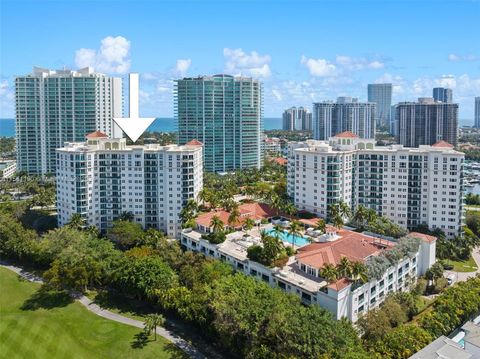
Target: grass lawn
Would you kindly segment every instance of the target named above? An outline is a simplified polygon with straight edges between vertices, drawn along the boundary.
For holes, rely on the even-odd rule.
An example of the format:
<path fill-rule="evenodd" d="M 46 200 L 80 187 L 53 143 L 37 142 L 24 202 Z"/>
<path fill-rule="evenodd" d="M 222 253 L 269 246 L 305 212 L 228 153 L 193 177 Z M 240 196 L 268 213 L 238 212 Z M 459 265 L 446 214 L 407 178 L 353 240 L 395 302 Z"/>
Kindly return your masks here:
<path fill-rule="evenodd" d="M 453 265 L 453 270 L 457 272 L 473 272 L 477 270 L 477 266 L 473 258 L 471 257 L 466 261 L 459 261 L 445 260 L 445 263 L 448 264 Z"/>
<path fill-rule="evenodd" d="M 72 301 L 68 295 L 57 292 L 47 292 L 41 289 L 40 285 L 23 280 L 14 273 L 4 268 L 0 268 L 0 344 L 1 342 L 0 358 L 80 358 L 156 358 L 160 359 L 175 358 L 188 358 L 183 352 L 168 341 L 158 336 L 156 342 L 151 338 L 146 340 L 141 338 L 140 329 L 118 323 L 99 317 L 85 309 L 81 304 Z"/>

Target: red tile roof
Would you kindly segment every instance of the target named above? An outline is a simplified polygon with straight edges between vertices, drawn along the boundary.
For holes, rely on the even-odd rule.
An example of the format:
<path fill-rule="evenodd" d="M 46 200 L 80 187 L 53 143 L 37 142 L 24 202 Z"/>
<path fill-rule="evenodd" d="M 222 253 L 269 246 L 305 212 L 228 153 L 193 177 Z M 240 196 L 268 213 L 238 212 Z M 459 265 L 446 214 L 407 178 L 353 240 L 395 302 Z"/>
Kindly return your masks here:
<path fill-rule="evenodd" d="M 455 147 L 451 144 L 443 140 L 441 140 L 436 143 L 432 145 L 432 147 L 441 148 L 451 148 Z"/>
<path fill-rule="evenodd" d="M 329 284 L 328 287 L 337 291 L 337 292 L 345 288 L 351 284 L 353 282 L 346 278 L 341 278 L 343 279 L 340 279 L 335 282 Z"/>
<path fill-rule="evenodd" d="M 195 139 L 192 140 L 186 143 L 186 145 L 193 146 L 203 146 L 203 143 Z"/>
<path fill-rule="evenodd" d="M 350 131 L 346 131 L 344 132 L 343 132 L 334 136 L 334 137 L 339 138 L 358 138 L 359 136 L 354 133 Z"/>
<path fill-rule="evenodd" d="M 408 235 L 408 236 L 418 238 L 424 241 L 429 243 L 433 242 L 437 240 L 437 237 L 421 233 L 417 232 L 410 232 Z"/>
<path fill-rule="evenodd" d="M 278 157 L 273 160 L 278 164 L 282 166 L 287 164 L 288 162 L 288 160 L 284 158 L 280 157 Z"/>
<path fill-rule="evenodd" d="M 87 139 L 100 138 L 108 138 L 108 136 L 106 134 L 102 132 L 97 130 L 97 131 L 87 134 L 86 137 Z"/>
<path fill-rule="evenodd" d="M 340 263 L 341 257 L 346 257 L 353 262 L 364 262 L 368 257 L 377 255 L 386 247 L 393 247 L 394 243 L 386 241 L 380 241 L 380 239 L 352 231 L 343 229 L 337 229 L 337 234 L 340 238 L 332 242 L 312 243 L 298 249 L 297 260 L 302 263 L 318 269 L 323 267 L 327 264 L 331 264 L 335 266 Z"/>
<path fill-rule="evenodd" d="M 275 211 L 267 205 L 262 203 L 243 203 L 238 208 L 240 215 L 239 219 L 232 226 L 236 228 L 241 227 L 247 218 L 251 218 L 255 220 L 267 219 L 276 215 Z M 220 208 L 220 210 L 210 212 L 199 215 L 195 220 L 197 224 L 206 227 L 210 227 L 210 223 L 213 216 L 217 215 L 227 227 L 228 224 L 228 219 L 231 213 Z"/>

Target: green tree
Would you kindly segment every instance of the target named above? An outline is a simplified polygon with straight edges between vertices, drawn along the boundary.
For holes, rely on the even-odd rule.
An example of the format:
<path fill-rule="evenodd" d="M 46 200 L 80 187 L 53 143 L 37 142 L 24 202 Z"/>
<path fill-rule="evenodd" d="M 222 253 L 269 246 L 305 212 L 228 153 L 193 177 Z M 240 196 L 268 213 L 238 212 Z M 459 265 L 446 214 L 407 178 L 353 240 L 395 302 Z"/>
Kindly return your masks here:
<path fill-rule="evenodd" d="M 144 236 L 143 230 L 140 224 L 138 223 L 122 220 L 117 220 L 113 222 L 113 226 L 107 232 L 107 238 L 117 244 L 118 247 L 122 249 L 128 249 L 136 245 L 136 243 Z"/>
<path fill-rule="evenodd" d="M 364 283 L 368 282 L 367 268 L 364 263 L 358 261 L 354 261 L 356 262 L 353 262 L 351 268 L 352 278 L 353 278 L 355 282 L 362 281 L 360 282 Z"/>
<path fill-rule="evenodd" d="M 348 278 L 352 278 L 352 263 L 349 259 L 348 257 L 343 256 L 340 260 L 340 261 L 336 267 L 338 274 L 341 279 L 343 277 Z"/>
<path fill-rule="evenodd" d="M 290 224 L 289 231 L 288 231 L 290 235 L 292 238 L 292 243 L 293 249 L 295 249 L 296 241 L 296 237 L 301 235 L 301 231 L 300 233 L 301 227 L 301 223 L 297 221 L 292 221 Z"/>
<path fill-rule="evenodd" d="M 224 228 L 224 224 L 222 220 L 216 215 L 214 215 L 211 219 L 210 225 L 212 228 L 214 233 L 215 232 L 222 232 Z"/>
<path fill-rule="evenodd" d="M 134 216 L 132 212 L 128 211 L 123 211 L 120 215 L 118 219 L 120 221 L 128 221 L 130 222 L 134 220 Z"/>
<path fill-rule="evenodd" d="M 380 354 L 382 358 L 393 359 L 406 359 L 426 346 L 433 340 L 432 336 L 426 331 L 414 325 L 402 325 L 387 333 L 376 345 L 375 351 Z"/>
<path fill-rule="evenodd" d="M 255 225 L 255 221 L 252 218 L 248 217 L 245 221 L 243 226 L 246 231 L 250 231 Z"/>
<path fill-rule="evenodd" d="M 425 274 L 426 278 L 433 281 L 435 283 L 438 279 L 443 277 L 444 268 L 442 264 L 439 262 L 437 262 L 431 266 L 427 271 Z"/>
<path fill-rule="evenodd" d="M 324 220 L 322 219 L 318 219 L 318 221 L 316 223 L 315 230 L 318 230 L 322 232 L 323 233 L 325 233 L 326 229 L 326 224 Z"/>
<path fill-rule="evenodd" d="M 83 218 L 81 214 L 77 213 L 74 213 L 70 218 L 70 219 L 67 224 L 67 226 L 69 226 L 75 229 L 80 230 L 84 228 L 85 226 L 85 218 Z"/>
<path fill-rule="evenodd" d="M 327 263 L 321 268 L 320 272 L 320 276 L 326 280 L 327 282 L 332 283 L 339 279 L 339 274 L 337 268 L 331 264 Z"/>
<path fill-rule="evenodd" d="M 238 208 L 238 204 L 237 206 L 233 206 L 230 212 L 228 219 L 228 224 L 231 226 L 235 226 L 240 217 L 240 213 Z"/>
<path fill-rule="evenodd" d="M 154 313 L 153 314 L 149 314 L 144 317 L 144 329 L 146 334 L 149 335 L 153 332 L 154 334 L 154 339 L 156 342 L 157 338 L 157 332 L 156 330 L 158 326 L 163 326 L 165 322 L 165 318 L 160 314 Z"/>

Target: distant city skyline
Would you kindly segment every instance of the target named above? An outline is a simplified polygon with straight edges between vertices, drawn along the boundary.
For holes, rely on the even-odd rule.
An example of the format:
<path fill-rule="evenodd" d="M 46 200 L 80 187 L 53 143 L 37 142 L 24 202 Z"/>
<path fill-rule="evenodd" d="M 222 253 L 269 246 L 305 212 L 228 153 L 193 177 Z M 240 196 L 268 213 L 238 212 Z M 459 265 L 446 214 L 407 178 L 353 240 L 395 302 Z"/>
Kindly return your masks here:
<path fill-rule="evenodd" d="M 312 108 L 312 103 L 335 99 L 340 96 L 358 97 L 360 101 L 366 101 L 368 83 L 393 83 L 393 104 L 431 95 L 433 87 L 447 87 L 453 89 L 453 101 L 459 103 L 459 119 L 473 126 L 475 96 L 480 96 L 480 50 L 477 46 L 480 28 L 470 26 L 480 21 L 480 1 L 425 1 L 415 4 L 415 11 L 411 11 L 412 2 L 351 1 L 329 2 L 300 1 L 294 2 L 252 1 L 177 1 L 122 1 L 113 6 L 111 1 L 95 1 L 95 11 L 87 11 L 85 2 L 18 1 L 3 0 L 0 18 L 0 118 L 14 118 L 14 77 L 28 74 L 33 66 L 55 69 L 77 69 L 91 64 L 96 71 L 125 78 L 130 70 L 141 74 L 141 116 L 173 117 L 173 80 L 188 76 L 224 74 L 251 76 L 264 82 L 265 116 L 281 118 L 283 110 L 292 106 Z M 449 31 L 442 33 L 441 46 L 422 46 L 437 37 L 438 23 L 449 23 Z M 321 22 L 315 20 L 319 13 L 336 13 L 342 7 L 342 22 L 335 16 L 322 18 Z M 224 14 L 247 14 L 249 26 L 235 22 L 235 18 Z M 302 17 L 302 26 L 286 27 L 286 22 L 295 17 Z M 35 37 L 31 33 L 32 25 L 41 21 L 41 26 L 35 27 Z M 55 21 L 40 20 L 52 17 Z"/>

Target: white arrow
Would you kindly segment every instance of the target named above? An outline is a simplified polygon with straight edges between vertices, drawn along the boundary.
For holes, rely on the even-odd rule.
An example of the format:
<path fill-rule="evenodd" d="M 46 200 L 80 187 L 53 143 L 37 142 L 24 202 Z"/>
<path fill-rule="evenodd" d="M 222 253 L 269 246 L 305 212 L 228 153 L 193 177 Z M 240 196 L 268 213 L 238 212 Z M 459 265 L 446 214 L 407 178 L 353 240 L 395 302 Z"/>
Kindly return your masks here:
<path fill-rule="evenodd" d="M 133 142 L 136 142 L 146 129 L 151 125 L 155 118 L 143 118 L 139 117 L 139 77 L 138 73 L 131 73 L 129 76 L 129 118 L 114 118 L 114 120 L 118 125 L 126 134 Z"/>

